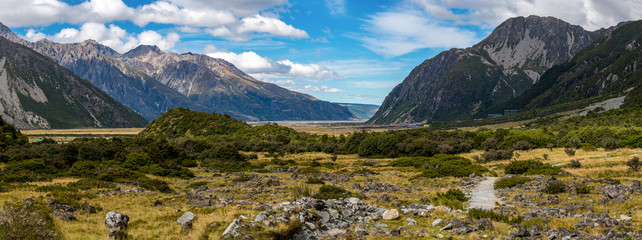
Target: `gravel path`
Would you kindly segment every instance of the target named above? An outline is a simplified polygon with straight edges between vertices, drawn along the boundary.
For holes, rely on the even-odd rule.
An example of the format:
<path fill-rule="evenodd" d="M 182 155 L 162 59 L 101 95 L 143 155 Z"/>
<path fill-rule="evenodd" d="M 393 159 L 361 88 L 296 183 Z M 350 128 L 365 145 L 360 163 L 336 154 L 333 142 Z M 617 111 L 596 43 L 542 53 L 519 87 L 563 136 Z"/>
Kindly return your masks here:
<path fill-rule="evenodd" d="M 494 182 L 499 178 L 495 177 L 488 177 L 482 181 L 472 190 L 471 195 L 472 195 L 469 201 L 470 205 L 469 208 L 476 208 L 488 210 L 495 208 L 495 202 L 500 200 L 496 198 L 494 187 Z"/>

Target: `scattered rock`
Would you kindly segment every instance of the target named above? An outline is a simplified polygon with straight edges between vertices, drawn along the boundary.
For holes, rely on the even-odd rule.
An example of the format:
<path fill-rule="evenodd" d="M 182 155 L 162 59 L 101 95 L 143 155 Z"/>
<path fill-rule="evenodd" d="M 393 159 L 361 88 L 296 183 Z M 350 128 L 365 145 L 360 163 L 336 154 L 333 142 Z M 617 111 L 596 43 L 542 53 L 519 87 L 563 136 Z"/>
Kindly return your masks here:
<path fill-rule="evenodd" d="M 37 201 L 30 198 L 25 199 L 22 203 L 24 205 L 30 205 L 32 204 L 37 205 L 38 203 Z"/>
<path fill-rule="evenodd" d="M 494 225 L 493 225 L 491 220 L 487 218 L 484 218 L 480 219 L 475 222 L 475 226 L 480 230 L 494 230 Z"/>
<path fill-rule="evenodd" d="M 126 233 L 124 232 L 127 227 L 129 221 L 129 217 L 127 215 L 113 211 L 111 211 L 106 214 L 104 226 L 109 230 L 109 238 L 123 239 L 127 237 Z"/>
<path fill-rule="evenodd" d="M 227 238 L 234 237 L 234 238 L 239 236 L 239 233 L 237 232 L 240 226 L 240 219 L 238 218 L 236 218 L 228 226 L 222 234 L 223 238 Z"/>
<path fill-rule="evenodd" d="M 196 220 L 196 215 L 194 213 L 190 212 L 185 212 L 182 216 L 177 219 L 177 223 L 183 225 L 188 222 L 192 222 L 195 218 Z"/>
<path fill-rule="evenodd" d="M 191 204 L 191 207 L 210 207 L 211 205 L 211 199 L 200 199 Z"/>
<path fill-rule="evenodd" d="M 443 224 L 443 220 L 441 219 L 437 219 L 433 221 L 432 226 L 435 227 L 433 226 L 438 226 L 442 224 Z"/>
<path fill-rule="evenodd" d="M 409 227 L 410 226 L 416 226 L 418 224 L 417 221 L 411 218 L 407 218 L 406 221 Z"/>
<path fill-rule="evenodd" d="M 399 218 L 399 213 L 397 209 L 389 209 L 391 210 L 387 210 L 383 213 L 382 218 L 385 220 L 394 220 Z"/>
<path fill-rule="evenodd" d="M 77 221 L 77 219 L 74 215 L 69 213 L 65 213 L 64 211 L 58 209 L 58 210 L 53 211 L 52 216 L 55 218 L 60 219 L 64 221 Z"/>
<path fill-rule="evenodd" d="M 91 214 L 96 213 L 96 209 L 92 206 L 91 205 L 87 205 L 83 210 L 86 212 Z"/>
<path fill-rule="evenodd" d="M 331 229 L 327 231 L 327 234 L 331 236 L 335 236 L 335 237 L 344 233 L 344 231 L 343 230 L 334 228 L 335 229 Z"/>
<path fill-rule="evenodd" d="M 158 200 L 155 200 L 157 201 L 154 201 L 153 206 L 155 207 L 163 205 L 162 201 Z"/>

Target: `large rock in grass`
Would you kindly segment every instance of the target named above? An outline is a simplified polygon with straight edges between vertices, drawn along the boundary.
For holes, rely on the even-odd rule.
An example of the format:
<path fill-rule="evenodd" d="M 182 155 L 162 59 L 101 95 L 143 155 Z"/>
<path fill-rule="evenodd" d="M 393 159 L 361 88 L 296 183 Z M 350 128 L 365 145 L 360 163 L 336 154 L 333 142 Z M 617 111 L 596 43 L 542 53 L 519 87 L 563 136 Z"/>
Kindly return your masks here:
<path fill-rule="evenodd" d="M 129 217 L 127 215 L 113 211 L 109 211 L 106 215 L 104 226 L 109 229 L 109 237 L 117 239 L 125 239 L 127 235 L 124 231 L 127 227 L 129 221 Z"/>
<path fill-rule="evenodd" d="M 196 220 L 196 215 L 194 213 L 190 212 L 185 212 L 181 217 L 177 219 L 177 223 L 183 225 L 188 222 L 192 222 L 195 218 Z"/>
<path fill-rule="evenodd" d="M 399 218 L 399 213 L 397 209 L 390 209 L 385 211 L 382 216 L 383 220 L 394 220 Z"/>

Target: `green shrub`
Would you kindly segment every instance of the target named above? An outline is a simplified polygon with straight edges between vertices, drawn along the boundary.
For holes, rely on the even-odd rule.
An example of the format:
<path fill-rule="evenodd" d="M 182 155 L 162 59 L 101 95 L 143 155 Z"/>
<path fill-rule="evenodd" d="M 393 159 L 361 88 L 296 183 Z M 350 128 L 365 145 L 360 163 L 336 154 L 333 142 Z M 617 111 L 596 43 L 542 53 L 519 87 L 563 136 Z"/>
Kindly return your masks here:
<path fill-rule="evenodd" d="M 581 168 L 581 164 L 579 160 L 575 160 L 575 158 L 573 161 L 572 159 L 568 165 L 569 167 L 574 168 Z"/>
<path fill-rule="evenodd" d="M 232 180 L 234 182 L 246 182 L 252 180 L 254 177 L 250 175 L 247 175 L 243 174 Z"/>
<path fill-rule="evenodd" d="M 593 145 L 589 143 L 582 143 L 581 145 L 581 149 L 584 151 L 597 151 L 597 147 L 596 147 Z"/>
<path fill-rule="evenodd" d="M 591 188 L 587 186 L 577 186 L 575 189 L 577 194 L 589 194 L 591 192 Z"/>
<path fill-rule="evenodd" d="M 43 206 L 34 204 L 27 204 L 23 205 L 19 204 L 5 203 L 3 210 L 0 213 L 0 239 L 45 239 L 52 240 L 61 239 L 62 237 L 59 231 L 56 227 L 53 219 L 50 213 L 50 210 Z"/>
<path fill-rule="evenodd" d="M 601 141 L 601 143 L 602 147 L 606 150 L 613 150 L 618 149 L 620 144 L 619 140 L 612 138 L 606 138 Z"/>
<path fill-rule="evenodd" d="M 429 158 L 418 158 L 408 159 L 411 161 L 404 160 L 401 162 L 392 162 L 391 165 L 409 165 L 420 166 L 422 173 L 412 178 L 431 178 L 451 176 L 454 177 L 466 177 L 473 173 L 480 175 L 489 171 L 488 169 L 478 164 L 474 164 L 468 159 L 459 156 L 439 154 Z"/>
<path fill-rule="evenodd" d="M 640 167 L 642 166 L 642 162 L 640 162 L 639 157 L 638 158 L 637 156 L 630 159 L 626 162 L 626 165 L 633 171 L 639 171 Z"/>
<path fill-rule="evenodd" d="M 508 174 L 517 174 L 538 175 L 555 175 L 563 171 L 559 167 L 555 167 L 550 164 L 545 164 L 539 161 L 535 160 L 524 160 L 520 161 L 513 161 L 508 165 L 506 166 L 505 171 Z"/>
<path fill-rule="evenodd" d="M 521 141 L 517 141 L 514 145 L 513 143 L 513 148 L 517 150 L 530 150 L 532 148 L 532 144 L 531 144 L 528 142 L 523 140 L 519 140 Z"/>
<path fill-rule="evenodd" d="M 557 180 L 550 180 L 552 181 L 548 181 L 546 186 L 543 191 L 548 194 L 555 194 L 564 193 L 566 190 L 566 185 L 564 182 Z"/>
<path fill-rule="evenodd" d="M 308 178 L 306 181 L 307 184 L 324 184 L 326 183 L 322 180 L 317 178 Z"/>
<path fill-rule="evenodd" d="M 494 188 L 497 189 L 510 188 L 531 181 L 531 179 L 527 177 L 513 176 L 513 177 L 498 179 L 494 184 Z"/>
<path fill-rule="evenodd" d="M 115 187 L 115 184 L 113 183 L 108 182 L 90 178 L 84 178 L 75 182 L 71 182 L 67 184 L 67 187 L 74 189 L 87 190 L 91 189 L 106 188 L 110 188 Z"/>
<path fill-rule="evenodd" d="M 299 186 L 294 186 L 291 190 L 293 200 L 294 199 L 298 199 L 302 197 L 308 197 L 312 196 L 311 191 L 311 190 L 308 186 L 302 185 L 297 185 Z"/>
<path fill-rule="evenodd" d="M 567 155 L 571 157 L 575 155 L 576 154 L 576 150 L 572 148 L 567 148 L 564 150 Z"/>
<path fill-rule="evenodd" d="M 438 193 L 436 198 L 433 199 L 433 202 L 437 205 L 442 205 L 447 206 L 454 209 L 462 209 L 463 207 L 463 202 L 467 201 L 468 199 L 462 191 L 458 189 L 450 189 L 445 193 Z"/>
<path fill-rule="evenodd" d="M 343 188 L 331 185 L 323 185 L 319 190 L 319 192 L 313 195 L 313 198 L 320 199 L 336 199 L 349 197 L 353 196 L 353 194 Z"/>
<path fill-rule="evenodd" d="M 486 162 L 491 161 L 509 160 L 513 157 L 514 153 L 512 149 L 491 149 L 484 152 L 481 156 L 482 160 Z"/>

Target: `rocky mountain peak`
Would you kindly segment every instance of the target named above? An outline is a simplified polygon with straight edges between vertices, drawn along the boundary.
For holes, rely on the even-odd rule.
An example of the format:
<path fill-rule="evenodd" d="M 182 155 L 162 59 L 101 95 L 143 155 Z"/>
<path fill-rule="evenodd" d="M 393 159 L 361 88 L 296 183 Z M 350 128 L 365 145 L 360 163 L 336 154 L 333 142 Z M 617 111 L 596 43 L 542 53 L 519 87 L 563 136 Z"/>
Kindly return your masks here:
<path fill-rule="evenodd" d="M 161 49 L 154 45 L 139 45 L 139 46 L 129 51 L 122 56 L 129 58 L 134 58 L 151 54 L 158 55 L 163 55 L 164 53 Z"/>

